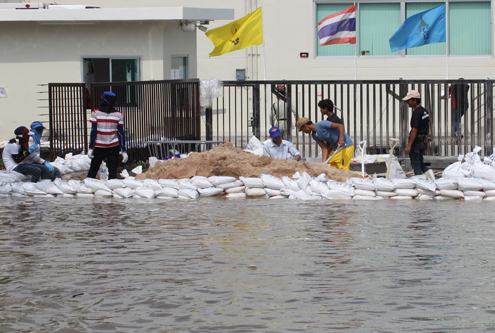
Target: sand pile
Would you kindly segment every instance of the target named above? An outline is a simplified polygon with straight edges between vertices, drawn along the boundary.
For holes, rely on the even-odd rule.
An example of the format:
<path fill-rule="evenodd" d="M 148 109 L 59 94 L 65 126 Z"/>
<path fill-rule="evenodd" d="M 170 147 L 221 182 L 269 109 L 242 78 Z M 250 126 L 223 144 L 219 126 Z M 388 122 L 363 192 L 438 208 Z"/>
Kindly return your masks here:
<path fill-rule="evenodd" d="M 351 177 L 360 177 L 362 173 L 356 172 L 339 170 L 322 163 L 316 163 L 304 161 L 293 161 L 277 159 L 273 159 L 265 156 L 260 157 L 253 154 L 234 147 L 231 143 L 226 143 L 206 152 L 190 154 L 188 158 L 180 159 L 174 159 L 156 163 L 154 167 L 149 169 L 146 173 L 136 176 L 136 179 L 177 179 L 190 178 L 194 176 L 208 176 L 258 177 L 262 174 L 268 174 L 280 178 L 285 175 L 291 177 L 297 172 L 301 173 L 306 172 L 314 178 L 323 173 L 329 178 L 340 182 L 344 182 Z"/>

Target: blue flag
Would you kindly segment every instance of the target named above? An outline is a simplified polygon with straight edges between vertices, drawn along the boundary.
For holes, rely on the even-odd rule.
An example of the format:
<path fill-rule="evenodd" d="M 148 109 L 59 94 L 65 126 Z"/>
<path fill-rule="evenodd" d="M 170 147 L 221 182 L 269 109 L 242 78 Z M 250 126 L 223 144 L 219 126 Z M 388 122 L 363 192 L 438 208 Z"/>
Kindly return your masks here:
<path fill-rule="evenodd" d="M 446 6 L 445 4 L 414 15 L 408 18 L 394 35 L 389 40 L 391 49 L 391 53 L 402 49 L 423 46 L 421 45 L 438 43 L 446 41 Z"/>

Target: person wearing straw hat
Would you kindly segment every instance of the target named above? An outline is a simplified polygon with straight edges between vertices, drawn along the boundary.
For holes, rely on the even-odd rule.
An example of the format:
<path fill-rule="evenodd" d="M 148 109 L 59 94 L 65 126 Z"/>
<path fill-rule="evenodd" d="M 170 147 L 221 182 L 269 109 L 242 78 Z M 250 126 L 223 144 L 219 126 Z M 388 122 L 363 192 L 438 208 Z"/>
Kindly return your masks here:
<path fill-rule="evenodd" d="M 301 155 L 291 142 L 282 139 L 282 133 L 278 127 L 273 127 L 269 129 L 269 134 L 271 138 L 263 147 L 263 155 L 273 158 L 286 159 L 291 159 L 297 161 L 301 160 Z"/>
<path fill-rule="evenodd" d="M 348 171 L 350 167 L 351 160 L 354 153 L 354 144 L 351 138 L 345 133 L 344 125 L 326 120 L 314 123 L 306 117 L 302 117 L 297 121 L 296 126 L 298 131 L 302 131 L 307 134 L 311 134 L 313 139 L 315 140 L 322 150 L 322 162 L 330 164 L 333 168 L 342 169 Z M 328 147 L 327 142 L 332 145 Z M 335 155 L 333 150 L 336 150 Z M 330 156 L 332 158 L 328 160 Z"/>
<path fill-rule="evenodd" d="M 414 110 L 410 121 L 411 131 L 410 131 L 408 143 L 403 153 L 409 154 L 411 165 L 414 171 L 415 176 L 418 176 L 424 179 L 429 179 L 434 181 L 435 177 L 432 170 L 428 169 L 423 160 L 423 154 L 427 147 L 427 137 L 429 133 L 429 126 L 430 122 L 429 113 L 425 108 L 421 106 L 421 96 L 419 92 L 415 90 L 410 90 L 406 96 L 402 100 L 407 102 L 408 105 Z"/>

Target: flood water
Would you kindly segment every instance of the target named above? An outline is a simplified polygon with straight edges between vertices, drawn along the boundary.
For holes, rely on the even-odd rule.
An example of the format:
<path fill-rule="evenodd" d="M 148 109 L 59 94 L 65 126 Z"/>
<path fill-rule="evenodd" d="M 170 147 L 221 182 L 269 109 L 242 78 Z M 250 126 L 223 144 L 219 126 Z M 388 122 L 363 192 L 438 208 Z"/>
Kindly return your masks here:
<path fill-rule="evenodd" d="M 23 198 L 5 197 L 0 201 L 0 326 L 2 332 L 146 332 L 400 332 L 474 332 L 495 330 L 495 229 L 493 219 L 494 206 L 491 202 L 433 201 L 301 201 L 291 200 L 200 198 L 196 200 L 119 199 Z"/>

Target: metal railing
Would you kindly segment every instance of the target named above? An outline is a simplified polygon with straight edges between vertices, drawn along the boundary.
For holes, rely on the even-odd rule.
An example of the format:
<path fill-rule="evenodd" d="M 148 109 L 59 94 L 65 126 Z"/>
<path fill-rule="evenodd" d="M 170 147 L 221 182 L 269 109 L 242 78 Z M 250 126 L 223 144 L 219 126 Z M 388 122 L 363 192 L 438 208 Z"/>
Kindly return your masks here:
<path fill-rule="evenodd" d="M 296 131 L 294 124 L 301 117 L 305 116 L 314 122 L 324 119 L 317 105 L 320 100 L 330 98 L 336 106 L 336 114 L 344 121 L 346 131 L 355 143 L 367 139 L 367 153 L 388 153 L 390 138 L 400 138 L 400 143 L 396 149 L 396 154 L 402 156 L 408 139 L 412 111 L 402 99 L 410 89 L 418 90 L 422 97 L 422 104 L 430 113 L 433 140 L 427 151 L 427 155 L 454 156 L 471 151 L 476 146 L 481 146 L 485 155 L 491 155 L 494 144 L 492 135 L 493 129 L 493 84 L 491 80 L 466 80 L 462 81 L 434 80 L 406 80 L 382 81 L 223 81 L 223 95 L 214 101 L 211 110 L 207 110 L 207 118 L 211 117 L 211 135 L 205 139 L 228 141 L 240 148 L 245 147 L 253 135 L 264 141 L 269 138 L 268 130 L 272 125 L 270 119 L 273 104 L 284 102 L 293 112 L 292 119 L 288 117 L 286 126 L 291 129 L 291 140 L 305 157 L 315 157 L 319 154 L 318 145 L 307 135 Z M 449 95 L 449 87 L 456 83 L 464 83 L 469 85 L 467 96 L 469 106 L 460 122 L 462 137 L 454 134 L 454 98 L 442 98 Z M 286 92 L 285 96 L 273 88 L 284 84 Z"/>
<path fill-rule="evenodd" d="M 126 135 L 128 152 L 130 161 L 145 161 L 149 156 L 147 141 L 166 139 L 199 140 L 201 136 L 199 97 L 199 80 L 169 80 L 162 81 L 121 82 L 109 83 L 92 83 L 87 91 L 84 83 L 74 84 L 49 84 L 49 112 L 50 146 L 54 156 L 63 156 L 69 152 L 78 153 L 87 151 L 89 140 L 91 106 L 99 107 L 100 103 L 99 99 L 104 91 L 112 91 L 118 96 L 114 107 L 124 114 L 124 124 Z"/>
<path fill-rule="evenodd" d="M 309 136 L 297 131 L 294 125 L 298 118 L 305 116 L 315 122 L 324 119 L 317 106 L 320 100 L 330 98 L 336 106 L 336 113 L 344 122 L 346 131 L 357 145 L 358 141 L 367 140 L 367 154 L 388 153 L 390 138 L 398 138 L 400 142 L 394 154 L 404 157 L 403 151 L 407 143 L 412 111 L 401 99 L 411 88 L 421 92 L 423 106 L 430 111 L 432 140 L 426 155 L 455 156 L 469 152 L 476 146 L 482 146 L 484 155 L 490 155 L 494 146 L 493 131 L 493 82 L 489 80 L 453 80 L 334 81 L 223 81 L 222 96 L 213 100 L 212 107 L 202 110 L 199 104 L 199 80 L 170 80 L 163 81 L 104 83 L 93 83 L 87 92 L 84 84 L 49 84 L 50 139 L 53 155 L 62 156 L 68 152 L 87 151 L 90 125 L 88 103 L 99 107 L 99 97 L 106 89 L 115 92 L 117 96 L 116 108 L 124 113 L 130 161 L 146 161 L 149 155 L 146 142 L 172 139 L 183 140 L 210 140 L 230 142 L 237 147 L 244 149 L 253 135 L 263 141 L 269 138 L 268 130 L 272 125 L 280 125 L 277 121 L 271 122 L 272 106 L 277 103 L 285 103 L 293 112 L 292 117 L 288 117 L 285 125 L 290 129 L 290 139 L 303 156 L 313 158 L 319 155 L 319 147 Z M 460 122 L 462 136 L 454 136 L 454 98 L 444 99 L 442 95 L 448 95 L 449 87 L 456 83 L 465 83 L 469 85 L 467 96 L 469 106 Z M 274 88 L 281 84 L 285 86 L 285 95 Z"/>

